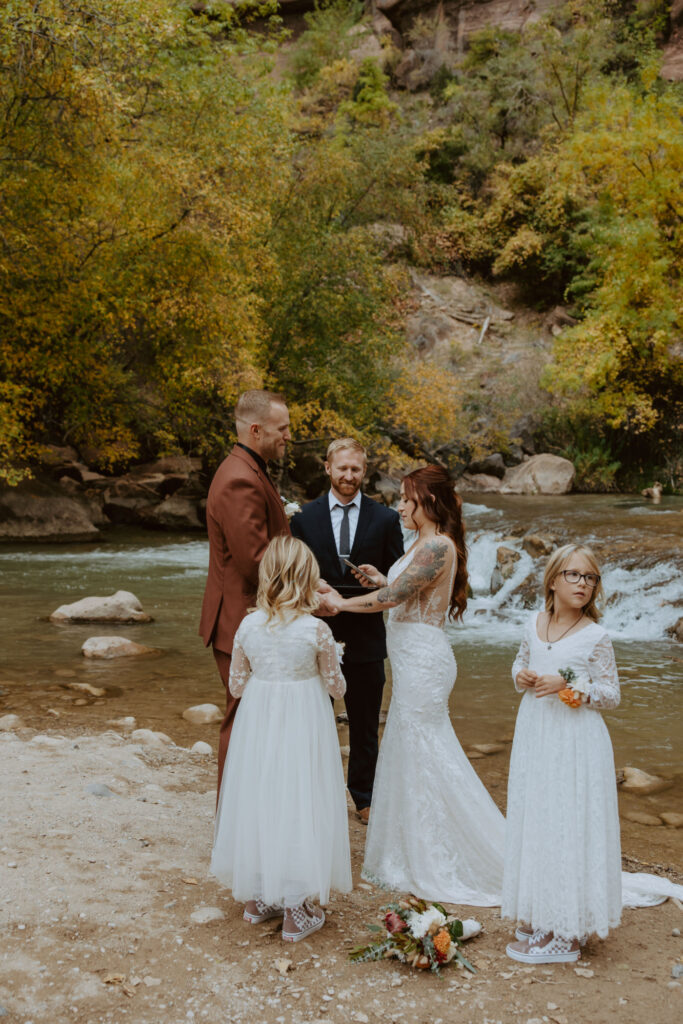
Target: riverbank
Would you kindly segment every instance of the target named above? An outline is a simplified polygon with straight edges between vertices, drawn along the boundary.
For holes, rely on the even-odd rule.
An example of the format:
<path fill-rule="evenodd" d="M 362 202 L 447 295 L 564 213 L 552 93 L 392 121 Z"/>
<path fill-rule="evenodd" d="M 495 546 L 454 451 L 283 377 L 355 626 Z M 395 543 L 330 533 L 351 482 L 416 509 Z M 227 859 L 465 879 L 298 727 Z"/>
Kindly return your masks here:
<path fill-rule="evenodd" d="M 580 1021 L 671 1022 L 680 1019 L 683 988 L 672 983 L 671 970 L 683 950 L 674 930 L 683 928 L 683 913 L 671 900 L 659 908 L 625 911 L 622 925 L 605 941 L 591 940 L 579 964 L 533 968 L 512 963 L 503 952 L 510 933 L 494 909 L 461 909 L 462 916 L 476 916 L 485 929 L 466 949 L 478 972 L 475 978 L 455 969 L 439 980 L 389 963 L 354 965 L 347 961 L 348 948 L 369 938 L 365 925 L 376 922 L 387 895 L 358 880 L 365 830 L 352 813 L 349 818 L 355 886 L 350 896 L 333 898 L 324 930 L 296 946 L 282 944 L 275 921 L 254 928 L 241 921 L 241 910 L 207 873 L 215 796 L 215 762 L 173 744 L 153 749 L 128 740 L 120 729 L 92 734 L 74 726 L 55 732 L 0 733 L 0 761 L 5 782 L 0 873 L 3 944 L 0 1001 L 9 1023 L 92 1024 L 129 1020 L 139 1024 L 194 1021 L 277 1024 L 410 1021 L 417 1024 L 549 1021 L 564 1024 Z M 650 843 L 651 830 L 625 836 L 624 850 L 648 865 L 664 851 Z M 483 779 L 493 782 L 504 766 L 493 758 L 474 762 Z M 202 924 L 200 911 L 213 908 L 214 919 Z M 505 787 L 493 786 L 493 795 L 501 806 Z M 217 727 L 202 727 L 205 739 Z M 670 866 L 668 876 L 682 879 Z M 189 741 L 177 732 L 176 743 Z"/>

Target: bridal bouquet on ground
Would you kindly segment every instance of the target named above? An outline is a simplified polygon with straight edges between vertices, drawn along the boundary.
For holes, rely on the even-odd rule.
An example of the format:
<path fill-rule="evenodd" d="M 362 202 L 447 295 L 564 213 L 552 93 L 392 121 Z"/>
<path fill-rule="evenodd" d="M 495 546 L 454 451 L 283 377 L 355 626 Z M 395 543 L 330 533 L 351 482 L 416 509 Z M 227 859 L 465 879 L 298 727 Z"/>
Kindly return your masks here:
<path fill-rule="evenodd" d="M 349 954 L 351 961 L 358 962 L 394 958 L 415 968 L 430 969 L 438 975 L 441 967 L 449 963 L 458 963 L 472 973 L 476 973 L 475 969 L 460 951 L 461 942 L 481 932 L 481 925 L 473 919 L 462 922 L 453 915 L 449 915 L 441 904 L 427 902 L 411 897 L 381 908 L 384 912 L 383 926 L 369 925 L 371 932 L 384 933 L 384 937 L 371 944 L 354 948 Z"/>
<path fill-rule="evenodd" d="M 567 685 L 564 689 L 558 691 L 558 696 L 561 701 L 571 708 L 577 708 L 587 701 L 589 696 L 588 691 L 590 680 L 588 676 L 584 674 L 578 676 L 570 666 L 569 668 L 559 669 L 558 674 L 563 678 Z"/>

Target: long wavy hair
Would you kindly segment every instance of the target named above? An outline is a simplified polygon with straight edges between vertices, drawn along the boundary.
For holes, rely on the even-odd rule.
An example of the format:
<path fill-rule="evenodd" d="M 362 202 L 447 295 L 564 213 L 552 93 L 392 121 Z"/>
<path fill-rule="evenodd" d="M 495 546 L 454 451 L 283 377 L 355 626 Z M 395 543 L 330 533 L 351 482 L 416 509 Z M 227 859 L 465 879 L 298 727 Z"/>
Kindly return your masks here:
<path fill-rule="evenodd" d="M 465 529 L 461 514 L 462 502 L 447 471 L 440 466 L 429 465 L 415 470 L 404 477 L 403 481 L 406 497 L 420 505 L 426 517 L 437 525 L 439 532 L 450 537 L 455 544 L 457 555 L 457 564 L 449 608 L 449 617 L 456 620 L 461 619 L 466 608 L 468 587 L 467 552 L 465 541 Z"/>
<path fill-rule="evenodd" d="M 287 622 L 301 615 L 314 612 L 318 606 L 317 590 L 320 580 L 318 564 L 310 549 L 301 540 L 288 536 L 277 536 L 268 544 L 259 566 L 256 607 L 265 613 L 268 621 L 275 619 Z"/>

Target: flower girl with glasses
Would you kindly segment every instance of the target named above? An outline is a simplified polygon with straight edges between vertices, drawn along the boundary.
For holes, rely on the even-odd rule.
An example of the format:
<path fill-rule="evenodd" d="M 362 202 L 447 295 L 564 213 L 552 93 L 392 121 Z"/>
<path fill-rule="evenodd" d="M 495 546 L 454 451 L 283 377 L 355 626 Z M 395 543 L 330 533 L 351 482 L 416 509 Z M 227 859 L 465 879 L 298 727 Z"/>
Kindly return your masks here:
<path fill-rule="evenodd" d="M 340 699 L 346 688 L 330 626 L 313 616 L 318 604 L 319 571 L 312 553 L 300 540 L 283 536 L 271 540 L 260 564 L 256 609 L 243 619 L 235 638 L 229 684 L 231 695 L 241 698 L 231 736 L 217 810 L 211 873 L 232 890 L 234 899 L 246 902 L 243 918 L 253 924 L 283 915 L 282 939 L 297 942 L 321 928 L 326 918 L 322 909 L 309 901 L 327 902 L 331 887 L 345 893 L 352 889 L 345 785 L 332 705 L 328 694 Z"/>
<path fill-rule="evenodd" d="M 603 938 L 620 920 L 622 904 L 620 836 L 614 762 L 610 738 L 600 711 L 618 706 L 620 698 L 619 681 L 611 641 L 599 622 L 597 603 L 602 597 L 600 572 L 594 554 L 587 548 L 568 544 L 552 554 L 544 574 L 545 610 L 531 615 L 512 670 L 515 687 L 523 695 L 518 713 L 510 763 L 502 904 L 502 916 L 520 922 L 515 941 L 506 947 L 510 958 L 527 963 L 573 962 L 580 957 L 580 946 L 592 932 Z"/>

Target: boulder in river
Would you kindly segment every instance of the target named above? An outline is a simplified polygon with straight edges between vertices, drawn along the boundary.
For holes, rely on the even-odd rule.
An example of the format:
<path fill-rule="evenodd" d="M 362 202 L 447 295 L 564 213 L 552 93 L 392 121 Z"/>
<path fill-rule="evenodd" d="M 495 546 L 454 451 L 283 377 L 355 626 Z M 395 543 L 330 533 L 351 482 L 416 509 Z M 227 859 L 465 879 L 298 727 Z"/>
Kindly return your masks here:
<path fill-rule="evenodd" d="M 175 495 L 167 498 L 155 506 L 146 510 L 141 517 L 144 525 L 151 527 L 191 530 L 202 530 L 203 526 L 199 518 L 196 501 L 186 497 Z"/>
<path fill-rule="evenodd" d="M 493 571 L 491 579 L 490 588 L 491 594 L 497 593 L 502 587 L 505 581 L 513 575 L 516 563 L 520 560 L 520 553 L 510 548 L 500 545 L 497 550 L 497 554 L 496 565 Z"/>
<path fill-rule="evenodd" d="M 465 473 L 458 479 L 456 488 L 458 492 L 467 493 L 496 493 L 500 491 L 501 487 L 501 481 L 497 476 L 481 473 L 472 474 L 470 473 Z"/>
<path fill-rule="evenodd" d="M 667 634 L 671 636 L 679 642 L 683 642 L 683 616 L 678 618 L 675 624 L 666 629 Z"/>
<path fill-rule="evenodd" d="M 134 594 L 124 591 L 118 591 L 110 597 L 87 597 L 68 605 L 62 605 L 51 614 L 50 620 L 54 622 L 74 622 L 78 623 L 103 622 L 137 623 L 154 621 L 152 617 L 145 613 L 140 602 Z"/>
<path fill-rule="evenodd" d="M 114 636 L 98 636 L 87 639 L 82 646 L 81 651 L 86 658 L 108 659 L 161 653 L 158 649 L 145 646 L 122 637 Z"/>
<path fill-rule="evenodd" d="M 571 491 L 575 475 L 575 468 L 569 460 L 555 455 L 546 453 L 533 456 L 519 465 L 508 469 L 502 481 L 501 493 L 512 494 L 565 494 Z"/>
<path fill-rule="evenodd" d="M 526 534 L 522 540 L 522 546 L 525 551 L 533 557 L 536 558 L 551 554 L 556 546 L 555 539 L 549 535 L 531 534 Z"/>

